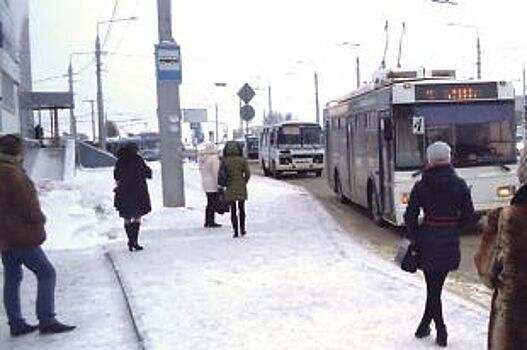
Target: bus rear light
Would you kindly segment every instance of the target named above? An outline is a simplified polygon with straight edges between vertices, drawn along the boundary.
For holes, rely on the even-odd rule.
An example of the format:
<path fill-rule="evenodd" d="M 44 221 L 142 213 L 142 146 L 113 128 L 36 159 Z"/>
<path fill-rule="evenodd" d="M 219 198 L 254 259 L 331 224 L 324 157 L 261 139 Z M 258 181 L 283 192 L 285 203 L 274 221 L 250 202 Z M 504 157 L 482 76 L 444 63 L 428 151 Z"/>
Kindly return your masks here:
<path fill-rule="evenodd" d="M 501 198 L 505 197 L 509 197 L 515 194 L 515 187 L 513 186 L 502 186 L 497 188 L 497 196 Z"/>
<path fill-rule="evenodd" d="M 407 193 L 403 193 L 401 196 L 401 202 L 403 205 L 407 205 L 409 201 L 409 194 Z"/>

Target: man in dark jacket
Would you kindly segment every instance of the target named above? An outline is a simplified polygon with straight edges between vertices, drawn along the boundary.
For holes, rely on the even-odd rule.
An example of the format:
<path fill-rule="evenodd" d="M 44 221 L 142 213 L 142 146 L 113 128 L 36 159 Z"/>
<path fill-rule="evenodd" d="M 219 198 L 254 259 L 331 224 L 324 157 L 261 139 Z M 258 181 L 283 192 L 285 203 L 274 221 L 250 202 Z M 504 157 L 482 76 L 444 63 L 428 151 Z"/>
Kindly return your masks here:
<path fill-rule="evenodd" d="M 437 336 L 436 341 L 439 346 L 447 346 L 447 333 L 442 314 L 441 294 L 444 282 L 449 272 L 458 269 L 460 262 L 460 248 L 459 237 L 461 229 L 466 226 L 474 223 L 477 218 L 474 212 L 470 191 L 465 181 L 456 174 L 451 164 L 451 151 L 449 145 L 443 142 L 435 142 L 427 148 L 428 165 L 423 172 L 422 179 L 415 184 L 411 192 L 409 202 L 404 216 L 408 237 L 415 242 L 419 256 L 418 263 L 419 268 L 424 272 L 427 289 L 426 308 L 420 324 L 415 334 L 418 339 L 430 335 L 430 322 L 434 320 Z M 418 219 L 421 208 L 424 213 L 423 223 L 419 226 Z"/>
<path fill-rule="evenodd" d="M 39 329 L 41 333 L 58 333 L 72 330 L 76 327 L 65 325 L 55 320 L 54 297 L 56 275 L 54 267 L 49 261 L 40 246 L 46 240 L 46 234 L 44 229 L 45 217 L 41 210 L 36 190 L 32 182 L 26 175 L 21 167 L 23 148 L 22 140 L 18 136 L 12 135 L 0 137 L 0 248 L 4 272 L 4 304 L 12 337 L 29 333 Z M 20 287 L 22 279 L 22 268 L 23 264 L 35 274 L 38 281 L 38 285 L 36 313 L 39 320 L 39 326 L 29 325 L 22 316 L 20 302 Z"/>

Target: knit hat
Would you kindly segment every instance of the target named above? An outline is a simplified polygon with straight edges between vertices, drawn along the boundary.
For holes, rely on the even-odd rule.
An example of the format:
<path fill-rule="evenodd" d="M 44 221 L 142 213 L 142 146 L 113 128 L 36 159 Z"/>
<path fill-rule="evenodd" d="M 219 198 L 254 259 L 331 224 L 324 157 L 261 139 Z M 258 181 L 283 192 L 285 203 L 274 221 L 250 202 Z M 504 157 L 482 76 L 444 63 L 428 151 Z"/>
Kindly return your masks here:
<path fill-rule="evenodd" d="M 451 150 L 450 146 L 446 143 L 441 141 L 437 141 L 428 146 L 427 151 L 427 157 L 429 165 L 444 164 L 451 164 Z"/>
<path fill-rule="evenodd" d="M 16 156 L 23 152 L 23 140 L 19 136 L 12 134 L 7 134 L 7 135 L 0 137 L 0 153 L 7 154 L 7 155 Z"/>

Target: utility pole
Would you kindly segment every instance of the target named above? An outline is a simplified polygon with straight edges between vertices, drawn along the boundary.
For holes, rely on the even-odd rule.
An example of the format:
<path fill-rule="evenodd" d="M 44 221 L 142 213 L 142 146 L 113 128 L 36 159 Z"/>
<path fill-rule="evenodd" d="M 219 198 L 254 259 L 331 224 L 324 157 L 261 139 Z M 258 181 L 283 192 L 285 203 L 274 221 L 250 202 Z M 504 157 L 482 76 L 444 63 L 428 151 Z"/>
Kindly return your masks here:
<path fill-rule="evenodd" d="M 158 30 L 159 42 L 156 46 L 157 100 L 157 106 L 161 147 L 163 202 L 165 207 L 185 207 L 183 159 L 183 148 L 181 140 L 181 117 L 179 87 L 181 80 L 181 65 L 180 48 L 172 37 L 172 23 L 171 0 L 157 0 L 158 10 Z"/>
<path fill-rule="evenodd" d="M 315 96 L 316 116 L 316 123 L 319 124 L 320 124 L 320 116 L 319 97 L 318 77 L 318 75 L 316 71 L 314 71 L 314 80 Z"/>
<path fill-rule="evenodd" d="M 481 79 L 481 51 L 480 38 L 478 34 L 477 41 L 477 78 L 478 80 Z"/>
<path fill-rule="evenodd" d="M 74 107 L 73 105 L 71 109 L 70 107 L 70 132 L 74 139 L 75 140 L 77 139 L 76 118 L 75 120 L 74 111 Z M 68 77 L 69 93 L 71 94 L 73 103 L 74 105 L 74 101 L 73 80 L 73 71 L 72 64 L 71 60 L 70 60 L 68 68 Z"/>
<path fill-rule="evenodd" d="M 94 106 L 95 100 L 91 99 L 87 100 L 83 100 L 83 102 L 87 102 L 90 103 L 91 107 L 91 120 L 92 132 L 92 136 L 94 143 L 96 140 L 96 130 L 95 113 Z"/>
<path fill-rule="evenodd" d="M 219 144 L 219 129 L 218 112 L 218 104 L 216 101 L 215 106 L 215 144 Z"/>
<path fill-rule="evenodd" d="M 356 71 L 357 87 L 358 89 L 360 86 L 360 64 L 359 57 L 357 54 L 356 61 Z"/>
<path fill-rule="evenodd" d="M 527 111 L 526 90 L 526 71 L 525 66 L 524 64 L 522 71 L 522 78 L 523 98 L 523 124 L 524 122 L 522 133 L 522 141 L 524 145 L 524 149 L 525 151 L 525 147 L 527 132 Z"/>
<path fill-rule="evenodd" d="M 99 146 L 102 150 L 106 150 L 106 127 L 104 117 L 104 105 L 102 88 L 101 67 L 101 49 L 99 35 L 98 26 L 97 29 L 97 33 L 95 45 L 96 67 L 97 93 L 97 110 L 98 120 L 99 142 Z"/>

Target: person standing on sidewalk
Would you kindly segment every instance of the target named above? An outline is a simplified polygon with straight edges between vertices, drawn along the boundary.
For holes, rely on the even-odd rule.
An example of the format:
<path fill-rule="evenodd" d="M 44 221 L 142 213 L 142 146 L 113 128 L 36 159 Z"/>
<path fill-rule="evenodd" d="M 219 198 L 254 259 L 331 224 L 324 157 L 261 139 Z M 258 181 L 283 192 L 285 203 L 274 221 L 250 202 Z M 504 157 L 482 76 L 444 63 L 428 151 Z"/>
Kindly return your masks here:
<path fill-rule="evenodd" d="M 523 184 L 515 194 L 509 206 L 492 210 L 488 215 L 486 223 L 482 231 L 480 244 L 474 260 L 480 278 L 486 286 L 493 290 L 493 294 L 489 319 L 487 349 L 492 350 L 507 350 L 524 349 L 527 345 L 527 230 L 527 188 L 526 179 L 527 159 L 523 155 L 517 172 L 520 180 Z"/>
<path fill-rule="evenodd" d="M 67 332 L 73 330 L 75 326 L 65 325 L 56 320 L 54 304 L 55 298 L 56 271 L 40 246 L 46 240 L 46 234 L 44 226 L 46 219 L 41 210 L 36 190 L 32 182 L 22 169 L 23 141 L 19 136 L 9 134 L 0 138 L 0 248 L 2 261 L 4 268 L 4 282 L 3 299 L 12 337 L 34 332 L 37 328 L 42 334 Z M 35 274 L 37 279 L 37 289 L 36 310 L 39 326 L 27 324 L 21 313 L 20 290 L 23 274 L 22 266 L 25 266 Z"/>
<path fill-rule="evenodd" d="M 247 161 L 242 155 L 242 150 L 239 144 L 234 141 L 229 141 L 225 144 L 222 162 L 224 162 L 227 168 L 228 176 L 226 191 L 226 198 L 231 204 L 230 213 L 231 211 L 231 221 L 234 233 L 233 238 L 239 237 L 239 232 L 242 236 L 246 235 L 245 220 L 246 216 L 245 211 L 245 202 L 248 198 L 247 189 L 247 184 L 250 177 L 250 173 Z M 237 209 L 239 212 L 239 226 L 238 224 L 238 220 Z"/>
<path fill-rule="evenodd" d="M 411 192 L 409 201 L 404 217 L 408 236 L 416 245 L 418 256 L 418 267 L 423 271 L 426 283 L 427 292 L 426 305 L 422 319 L 415 333 L 415 337 L 420 338 L 427 337 L 431 333 L 430 324 L 434 320 L 436 330 L 436 344 L 447 347 L 447 331 L 443 318 L 441 296 L 443 285 L 449 272 L 458 269 L 460 262 L 460 247 L 459 236 L 462 229 L 467 226 L 475 223 L 477 219 L 472 202 L 470 190 L 464 180 L 456 174 L 451 164 L 451 150 L 448 144 L 438 141 L 430 145 L 427 149 L 428 164 L 422 174 L 422 179 L 416 182 Z M 422 224 L 417 223 L 421 208 L 425 214 Z"/>
<path fill-rule="evenodd" d="M 206 143 L 201 151 L 199 151 L 198 156 L 199 167 L 202 183 L 202 187 L 206 194 L 207 199 L 207 203 L 205 211 L 205 220 L 204 227 L 221 227 L 221 225 L 215 222 L 215 214 L 214 207 L 218 200 L 218 181 L 217 181 L 220 162 L 217 147 L 212 143 Z"/>
<path fill-rule="evenodd" d="M 117 185 L 115 189 L 114 205 L 120 215 L 124 220 L 124 227 L 128 240 L 127 244 L 129 251 L 136 251 L 143 250 L 143 247 L 138 244 L 138 239 L 141 221 L 141 217 L 145 215 L 151 211 L 151 204 L 146 179 L 152 179 L 152 171 L 146 164 L 142 157 L 137 153 L 138 149 L 137 145 L 133 142 L 128 142 L 117 151 L 117 161 L 114 170 L 114 178 Z"/>

